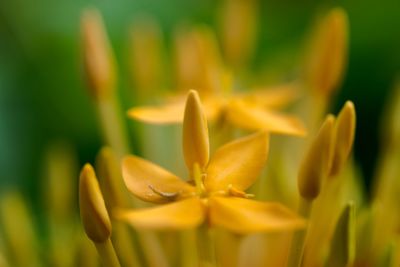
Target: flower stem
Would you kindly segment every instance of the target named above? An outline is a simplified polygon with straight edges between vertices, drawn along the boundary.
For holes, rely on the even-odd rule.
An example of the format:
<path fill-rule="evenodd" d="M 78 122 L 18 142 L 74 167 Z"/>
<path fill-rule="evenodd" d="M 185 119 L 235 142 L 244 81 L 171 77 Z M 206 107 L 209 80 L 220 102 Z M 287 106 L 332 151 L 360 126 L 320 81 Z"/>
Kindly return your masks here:
<path fill-rule="evenodd" d="M 113 267 L 120 267 L 120 263 L 119 262 L 112 244 L 110 239 L 107 239 L 105 242 L 101 243 L 94 243 L 104 265 L 104 266 Z"/>
<path fill-rule="evenodd" d="M 214 232 L 210 229 L 208 225 L 204 224 L 199 227 L 198 232 L 198 241 L 197 239 L 198 244 L 199 266 L 202 267 L 217 267 L 216 255 L 215 248 L 215 243 Z"/>
<path fill-rule="evenodd" d="M 287 266 L 290 267 L 301 267 L 304 250 L 305 238 L 306 238 L 307 228 L 306 229 L 296 232 L 293 237 L 292 244 L 290 252 L 288 264 Z M 299 208 L 299 214 L 304 217 L 308 218 L 311 211 L 312 206 L 312 202 L 309 201 L 302 198 L 300 199 Z"/>
<path fill-rule="evenodd" d="M 126 133 L 126 126 L 123 121 L 120 114 L 120 106 L 118 100 L 114 97 L 110 96 L 110 97 L 102 99 L 97 100 L 97 106 L 99 118 L 103 134 L 103 137 L 108 145 L 112 147 L 117 154 L 119 158 L 129 153 L 130 148 L 128 143 L 128 139 Z"/>
<path fill-rule="evenodd" d="M 188 230 L 184 230 L 180 233 L 181 245 L 181 252 L 182 250 L 181 257 L 181 266 L 190 267 L 198 267 L 199 265 L 199 257 L 198 252 L 196 248 L 196 242 L 197 234 L 195 230 L 194 229 L 190 229 Z"/>

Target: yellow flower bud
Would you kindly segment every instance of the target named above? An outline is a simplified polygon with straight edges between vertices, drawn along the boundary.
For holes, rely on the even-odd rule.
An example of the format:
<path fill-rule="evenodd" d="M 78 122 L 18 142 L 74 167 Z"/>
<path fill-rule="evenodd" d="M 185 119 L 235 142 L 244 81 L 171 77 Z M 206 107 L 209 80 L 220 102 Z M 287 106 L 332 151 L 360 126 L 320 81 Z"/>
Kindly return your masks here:
<path fill-rule="evenodd" d="M 80 213 L 82 222 L 86 233 L 91 240 L 96 243 L 102 243 L 107 241 L 111 234 L 111 223 L 100 189 L 93 167 L 89 164 L 86 164 L 83 168 L 80 175 L 79 194 Z"/>
<path fill-rule="evenodd" d="M 228 63 L 235 67 L 243 67 L 248 61 L 253 52 L 254 52 L 257 28 L 258 16 L 258 6 L 257 1 L 251 0 L 227 0 L 221 10 L 220 18 L 221 36 L 222 45 L 224 54 Z"/>
<path fill-rule="evenodd" d="M 320 129 L 317 135 L 312 142 L 306 153 L 300 166 L 298 178 L 298 186 L 300 194 L 302 197 L 308 200 L 313 200 L 319 195 L 322 179 L 328 175 L 332 155 L 334 126 L 335 119 L 333 115 L 328 115 Z"/>
<path fill-rule="evenodd" d="M 341 83 L 345 69 L 347 60 L 348 38 L 348 20 L 346 12 L 341 8 L 335 8 L 328 13 L 325 18 L 321 21 L 311 42 L 309 53 L 306 64 L 306 77 L 308 84 L 314 92 L 325 97 L 329 97 L 332 93 Z"/>
<path fill-rule="evenodd" d="M 184 114 L 183 131 L 183 151 L 186 164 L 191 173 L 193 169 L 195 164 L 199 164 L 199 166 L 203 171 L 206 166 L 209 160 L 209 142 L 207 121 L 205 116 L 203 112 L 199 96 L 197 92 L 193 90 L 191 90 L 188 95 Z"/>
<path fill-rule="evenodd" d="M 331 243 L 331 249 L 329 257 L 328 256 L 326 267 L 343 266 L 352 266 L 355 256 L 355 241 L 356 237 L 355 228 L 355 210 L 354 203 L 350 202 L 344 208 L 338 220 L 334 234 Z"/>
<path fill-rule="evenodd" d="M 142 16 L 134 22 L 131 28 L 130 37 L 130 45 L 131 51 L 130 60 L 134 82 L 137 88 L 136 91 L 139 97 L 145 98 L 151 96 L 152 92 L 150 91 L 160 87 L 162 72 L 162 35 L 160 27 L 156 21 L 152 17 L 146 16 Z"/>
<path fill-rule="evenodd" d="M 114 60 L 110 45 L 105 30 L 100 13 L 97 10 L 91 9 L 85 11 L 82 16 L 81 26 L 82 34 L 84 64 L 86 77 L 93 95 L 97 98 L 106 97 L 114 90 L 116 81 L 115 67 Z"/>
<path fill-rule="evenodd" d="M 352 148 L 354 142 L 356 121 L 356 115 L 354 105 L 351 101 L 347 101 L 338 116 L 335 127 L 335 134 L 334 149 L 331 168 L 330 169 L 330 177 L 338 174 L 344 165 L 349 155 Z"/>

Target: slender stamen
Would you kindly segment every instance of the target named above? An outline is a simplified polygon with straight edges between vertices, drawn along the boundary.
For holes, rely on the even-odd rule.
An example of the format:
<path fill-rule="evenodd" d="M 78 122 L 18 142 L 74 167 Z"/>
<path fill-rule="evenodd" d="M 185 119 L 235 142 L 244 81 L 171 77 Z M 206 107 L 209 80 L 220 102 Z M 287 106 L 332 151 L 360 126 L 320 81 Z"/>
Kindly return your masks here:
<path fill-rule="evenodd" d="M 194 180 L 198 195 L 201 196 L 205 196 L 206 192 L 205 185 L 204 187 L 204 182 L 203 177 L 204 179 L 204 175 L 202 172 L 199 164 L 197 163 L 195 163 L 193 169 L 193 176 Z"/>
<path fill-rule="evenodd" d="M 179 194 L 179 192 L 164 192 L 157 189 L 153 186 L 149 184 L 148 187 L 156 194 L 168 199 L 172 201 L 176 199 L 176 198 Z"/>

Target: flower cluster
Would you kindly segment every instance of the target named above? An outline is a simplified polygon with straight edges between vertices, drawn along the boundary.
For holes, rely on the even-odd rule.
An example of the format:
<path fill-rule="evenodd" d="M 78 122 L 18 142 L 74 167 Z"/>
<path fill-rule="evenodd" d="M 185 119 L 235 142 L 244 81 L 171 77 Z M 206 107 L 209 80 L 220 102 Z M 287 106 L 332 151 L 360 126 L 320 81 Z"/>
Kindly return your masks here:
<path fill-rule="evenodd" d="M 133 121 L 137 148 L 131 148 L 118 97 L 116 64 L 100 13 L 92 9 L 82 13 L 81 36 L 85 74 L 98 116 L 104 144 L 94 164 L 87 163 L 82 168 L 79 179 L 79 200 L 80 222 L 73 206 L 73 180 L 75 165 L 73 153 L 65 143 L 50 149 L 47 159 L 47 182 L 43 191 L 48 193 L 46 207 L 46 253 L 38 253 L 38 242 L 29 210 L 19 193 L 11 193 L 1 198 L 0 209 L 1 227 L 5 237 L 0 239 L 0 266 L 99 266 L 121 267 L 136 266 L 163 267 L 227 266 L 347 267 L 400 266 L 400 245 L 398 236 L 400 220 L 397 210 L 400 142 L 399 111 L 400 95 L 395 97 L 388 111 L 385 133 L 386 146 L 380 164 L 372 200 L 366 199 L 362 184 L 362 178 L 352 157 L 352 150 L 356 128 L 356 113 L 354 103 L 348 100 L 337 115 L 328 112 L 334 95 L 342 82 L 346 67 L 348 40 L 348 19 L 345 10 L 335 7 L 319 19 L 309 38 L 297 76 L 293 80 L 277 79 L 269 85 L 246 69 L 255 42 L 257 1 L 227 0 L 220 14 L 221 30 L 218 43 L 214 31 L 204 25 L 178 29 L 173 38 L 174 90 L 167 93 L 163 90 L 162 73 L 165 68 L 161 54 L 160 28 L 150 17 L 144 17 L 132 27 L 130 60 L 135 91 L 135 106 L 127 110 L 127 116 Z"/>

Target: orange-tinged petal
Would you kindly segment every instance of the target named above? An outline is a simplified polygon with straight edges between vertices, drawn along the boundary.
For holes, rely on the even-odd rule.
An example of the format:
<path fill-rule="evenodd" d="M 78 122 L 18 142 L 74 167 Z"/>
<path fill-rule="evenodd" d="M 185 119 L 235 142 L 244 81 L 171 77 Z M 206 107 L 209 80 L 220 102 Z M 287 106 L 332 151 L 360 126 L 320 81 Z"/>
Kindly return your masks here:
<path fill-rule="evenodd" d="M 239 94 L 234 98 L 252 102 L 265 107 L 274 109 L 278 108 L 282 108 L 286 106 L 295 100 L 299 95 L 299 85 L 294 83 L 288 83 L 284 84 L 262 88 L 256 88 L 249 92 Z"/>
<path fill-rule="evenodd" d="M 228 197 L 211 197 L 209 200 L 209 221 L 211 225 L 222 227 L 234 232 L 242 234 L 257 232 L 268 232 L 287 231 L 299 229 L 305 227 L 305 221 L 293 212 L 284 206 L 278 203 L 267 202 L 261 202 L 242 198 Z"/>
<path fill-rule="evenodd" d="M 304 136 L 306 132 L 305 128 L 302 122 L 296 117 L 282 114 L 279 114 L 251 104 L 252 103 L 246 103 L 243 101 L 232 101 L 228 106 L 227 116 L 229 121 L 241 128 L 252 130 L 257 130 L 264 129 L 268 131 L 273 133 L 300 136 Z"/>
<path fill-rule="evenodd" d="M 128 156 L 124 158 L 122 165 L 122 171 L 124 180 L 127 187 L 135 196 L 145 201 L 156 203 L 163 203 L 178 199 L 181 199 L 193 195 L 195 191 L 195 188 L 189 184 L 179 179 L 178 177 L 157 165 L 154 164 L 148 161 L 135 156 Z"/>
<path fill-rule="evenodd" d="M 244 190 L 251 186 L 257 178 L 265 165 L 268 156 L 269 140 L 269 135 L 263 131 L 258 133 L 236 140 L 223 146 L 217 150 L 211 159 L 206 171 L 207 176 L 204 182 L 208 191 L 228 190 L 228 189 L 231 184 L 233 188 L 240 190 Z"/>
<path fill-rule="evenodd" d="M 136 107 L 128 110 L 128 116 L 135 119 L 149 123 L 156 124 L 164 124 L 181 123 L 183 120 L 183 115 L 185 104 L 184 100 L 171 103 L 165 104 L 161 106 L 154 106 Z"/>
<path fill-rule="evenodd" d="M 195 164 L 199 164 L 200 168 L 203 170 L 208 163 L 209 159 L 209 150 L 210 146 L 209 141 L 207 120 L 203 112 L 203 110 L 198 93 L 192 89 L 188 95 L 186 103 L 184 115 L 183 130 L 183 152 L 185 161 L 187 168 L 191 171 Z"/>
<path fill-rule="evenodd" d="M 135 227 L 140 229 L 163 230 L 176 230 L 192 228 L 198 226 L 204 221 L 205 213 L 205 207 L 199 198 L 194 197 L 188 199 L 160 206 L 138 210 L 116 210 L 113 215 L 118 219 L 129 223 Z"/>

